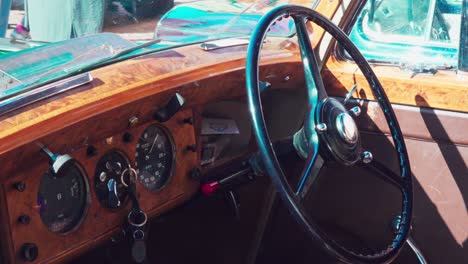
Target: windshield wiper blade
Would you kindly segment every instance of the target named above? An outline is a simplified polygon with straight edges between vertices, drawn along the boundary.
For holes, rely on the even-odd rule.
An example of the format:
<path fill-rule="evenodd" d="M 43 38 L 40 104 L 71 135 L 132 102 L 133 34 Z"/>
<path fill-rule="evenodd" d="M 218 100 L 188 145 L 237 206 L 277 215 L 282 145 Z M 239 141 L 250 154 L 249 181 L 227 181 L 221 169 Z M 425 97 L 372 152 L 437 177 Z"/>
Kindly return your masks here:
<path fill-rule="evenodd" d="M 138 50 L 148 47 L 152 45 L 157 44 L 161 42 L 161 39 L 155 39 L 150 41 L 125 49 L 122 50 L 118 52 L 111 57 L 105 60 L 112 60 L 123 56 L 131 53 Z"/>
<path fill-rule="evenodd" d="M 68 78 L 46 85 L 38 89 L 31 90 L 27 92 L 8 98 L 0 100 L 0 116 L 12 111 L 23 107 L 33 103 L 47 98 L 70 90 L 85 84 L 90 83 L 93 79 L 92 75 L 88 72 Z"/>

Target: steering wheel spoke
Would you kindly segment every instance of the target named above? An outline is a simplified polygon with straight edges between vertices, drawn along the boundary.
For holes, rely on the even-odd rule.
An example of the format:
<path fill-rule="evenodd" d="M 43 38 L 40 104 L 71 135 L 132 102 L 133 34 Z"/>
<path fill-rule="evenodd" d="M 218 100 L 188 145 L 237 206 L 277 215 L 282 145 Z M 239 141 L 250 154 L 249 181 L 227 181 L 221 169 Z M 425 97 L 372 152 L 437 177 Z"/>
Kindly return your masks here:
<path fill-rule="evenodd" d="M 325 163 L 324 159 L 322 158 L 320 154 L 313 153 L 311 152 L 307 158 L 306 165 L 302 171 L 298 186 L 296 192 L 296 196 L 302 201 L 308 194 L 310 189 L 313 185 L 317 179 L 320 172 Z"/>
<path fill-rule="evenodd" d="M 376 160 L 371 161 L 373 162 L 367 163 L 361 163 L 361 167 L 372 172 L 385 181 L 389 183 L 402 190 L 403 190 L 404 186 L 403 178 L 394 173 L 393 171 L 386 166 L 380 162 Z"/>
<path fill-rule="evenodd" d="M 309 37 L 309 33 L 306 26 L 307 18 L 302 16 L 294 16 L 295 23 L 302 61 L 309 100 L 316 105 L 318 100 L 320 101 L 328 97 L 324 85 L 323 80 L 321 76 L 317 58 L 314 51 Z"/>

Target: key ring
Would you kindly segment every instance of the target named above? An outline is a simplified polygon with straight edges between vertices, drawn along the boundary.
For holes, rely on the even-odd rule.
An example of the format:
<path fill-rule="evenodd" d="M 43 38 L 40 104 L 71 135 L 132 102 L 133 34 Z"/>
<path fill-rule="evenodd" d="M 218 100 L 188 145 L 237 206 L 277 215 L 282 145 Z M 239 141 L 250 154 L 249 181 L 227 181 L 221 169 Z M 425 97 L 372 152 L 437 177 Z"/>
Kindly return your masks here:
<path fill-rule="evenodd" d="M 147 218 L 148 220 L 146 213 L 145 213 L 141 210 L 133 210 L 131 211 L 130 211 L 127 217 L 128 221 L 129 224 L 134 227 L 143 227 L 147 222 Z"/>
<path fill-rule="evenodd" d="M 129 187 L 129 184 L 131 184 L 132 182 L 131 178 L 133 173 L 135 180 L 134 182 L 136 183 L 137 176 L 137 172 L 132 168 L 129 165 L 129 168 L 125 169 L 122 173 L 120 178 L 121 182 L 125 187 Z M 124 178 L 125 173 L 126 173 L 129 172 L 129 181 L 130 181 L 128 185 L 125 181 Z"/>

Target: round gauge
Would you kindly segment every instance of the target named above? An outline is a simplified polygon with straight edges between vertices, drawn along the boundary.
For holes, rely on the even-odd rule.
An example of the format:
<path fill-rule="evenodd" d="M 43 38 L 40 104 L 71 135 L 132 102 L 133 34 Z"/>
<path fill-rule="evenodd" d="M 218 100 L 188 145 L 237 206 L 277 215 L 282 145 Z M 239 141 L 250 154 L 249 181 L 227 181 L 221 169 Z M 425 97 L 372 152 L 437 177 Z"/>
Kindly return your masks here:
<path fill-rule="evenodd" d="M 94 181 L 95 189 L 97 198 L 103 207 L 115 209 L 122 207 L 128 194 L 127 188 L 122 183 L 121 177 L 123 172 L 130 167 L 127 157 L 122 153 L 118 151 L 110 151 L 102 156 L 97 163 L 95 172 Z M 126 177 L 123 179 L 128 181 L 128 173 L 126 173 Z"/>
<path fill-rule="evenodd" d="M 165 129 L 157 125 L 152 125 L 144 130 L 137 143 L 135 158 L 135 163 L 139 180 L 141 184 L 151 191 L 156 191 L 162 188 L 168 181 L 172 173 L 175 151 L 172 139 Z"/>
<path fill-rule="evenodd" d="M 53 173 L 51 168 L 41 178 L 37 200 L 40 216 L 43 222 L 52 232 L 62 234 L 71 231 L 79 225 L 84 218 L 89 202 L 89 189 L 86 177 L 84 171 L 79 164 L 74 161 L 64 168 L 60 170 L 58 174 Z"/>

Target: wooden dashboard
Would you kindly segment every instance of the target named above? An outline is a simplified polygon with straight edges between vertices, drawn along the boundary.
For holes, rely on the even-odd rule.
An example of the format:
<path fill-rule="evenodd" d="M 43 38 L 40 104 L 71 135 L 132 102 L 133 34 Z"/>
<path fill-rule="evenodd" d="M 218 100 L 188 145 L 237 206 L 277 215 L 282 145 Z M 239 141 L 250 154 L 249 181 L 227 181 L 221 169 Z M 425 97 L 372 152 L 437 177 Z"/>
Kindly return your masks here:
<path fill-rule="evenodd" d="M 161 191 L 155 192 L 146 191 L 138 182 L 137 191 L 143 209 L 152 218 L 190 199 L 198 190 L 199 182 L 190 177 L 190 172 L 200 166 L 200 112 L 204 104 L 243 96 L 245 47 L 231 49 L 231 61 L 210 63 L 210 54 L 195 47 L 188 47 L 173 51 L 169 51 L 123 62 L 91 72 L 94 78 L 93 82 L 52 99 L 43 101 L 0 118 L 0 163 L 3 169 L 0 175 L 1 245 L 6 263 L 24 263 L 22 247 L 28 242 L 37 246 L 39 254 L 34 263 L 50 263 L 63 262 L 71 257 L 95 246 L 120 230 L 125 223 L 130 207 L 129 203 L 117 210 L 103 208 L 97 200 L 93 184 L 89 184 L 90 202 L 84 221 L 72 232 L 62 235 L 51 232 L 41 220 L 38 207 L 38 191 L 41 178 L 49 166 L 48 159 L 36 144 L 41 143 L 55 153 L 68 154 L 78 161 L 83 167 L 89 183 L 93 182 L 97 162 L 102 155 L 112 150 L 120 151 L 128 157 L 131 165 L 135 167 L 136 140 L 149 125 L 157 124 L 166 128 L 173 138 L 175 146 L 175 169 L 171 180 Z M 291 59 L 293 52 L 286 53 L 273 51 L 266 57 L 269 61 L 262 70 L 262 77 L 277 87 L 301 87 L 302 78 L 294 74 L 301 69 L 300 63 Z M 180 111 L 167 122 L 160 123 L 153 118 L 154 113 L 168 102 L 177 91 L 187 101 Z M 19 218 L 26 215 L 31 219 L 28 224 L 21 223 Z M 129 127 L 129 120 L 136 118 L 138 123 Z M 130 135 L 134 138 L 131 142 L 124 140 L 124 135 Z M 193 145 L 197 146 L 195 153 L 186 148 Z M 212 61 L 224 55 L 213 53 Z M 96 150 L 91 156 L 88 150 L 91 145 Z M 193 117 L 193 125 L 183 121 Z M 24 190 L 18 190 L 18 184 L 24 185 Z"/>
<path fill-rule="evenodd" d="M 205 104 L 245 96 L 245 62 L 246 46 L 232 47 L 207 52 L 193 45 L 132 59 L 92 71 L 94 79 L 91 83 L 0 117 L 0 163 L 2 170 L 0 174 L 0 236 L 3 258 L 6 263 L 22 263 L 21 248 L 24 243 L 33 243 L 38 246 L 39 255 L 35 263 L 48 263 L 61 262 L 94 246 L 108 238 L 122 226 L 128 213 L 128 203 L 122 210 L 114 211 L 103 208 L 97 203 L 92 184 L 90 188 L 91 200 L 86 217 L 77 230 L 67 235 L 58 235 L 49 231 L 41 222 L 36 205 L 38 187 L 41 176 L 48 167 L 47 159 L 35 143 L 42 143 L 56 153 L 69 154 L 83 165 L 89 182 L 91 182 L 98 158 L 109 150 L 118 150 L 126 154 L 133 166 L 135 162 L 136 140 L 125 142 L 122 138 L 126 132 L 137 138 L 149 124 L 160 124 L 153 119 L 154 112 L 167 103 L 176 92 L 185 98 L 186 104 L 173 118 L 162 124 L 173 136 L 176 150 L 175 170 L 171 182 L 157 194 L 138 187 L 142 208 L 154 217 L 188 200 L 196 193 L 199 183 L 189 177 L 190 171 L 200 165 L 200 114 Z M 266 44 L 262 56 L 260 80 L 270 82 L 273 88 L 297 88 L 305 85 L 297 46 L 294 40 L 283 40 Z M 443 78 L 439 80 L 450 88 L 443 91 L 432 89 L 421 92 L 420 83 L 435 82 L 435 77 L 418 76 L 417 78 L 406 78 L 404 83 L 396 92 L 389 77 L 384 80 L 391 102 L 415 105 L 419 103 L 409 100 L 419 94 L 439 108 L 461 111 L 466 111 L 467 90 L 461 89 L 462 81 Z M 327 69 L 323 74 L 327 88 L 332 95 L 344 96 L 352 85 L 354 75 L 362 83 L 362 74 L 356 72 L 352 62 L 339 62 L 332 56 L 326 65 Z M 337 2 L 322 1 L 318 8 L 325 16 L 332 17 L 338 6 Z M 20 224 L 17 219 L 22 215 L 28 215 L 31 219 L 29 224 Z M 314 34 L 315 38 L 314 45 L 320 42 L 323 31 L 316 30 Z M 361 88 L 371 99 L 371 90 L 363 82 Z M 129 120 L 133 117 L 139 118 L 137 126 L 129 127 Z M 87 150 L 91 145 L 97 149 L 96 155 L 90 156 Z M 197 144 L 196 152 L 187 151 L 187 146 Z M 20 182 L 25 184 L 25 191 L 18 191 L 17 187 Z M 193 125 L 182 122 L 189 117 L 194 119 Z"/>

